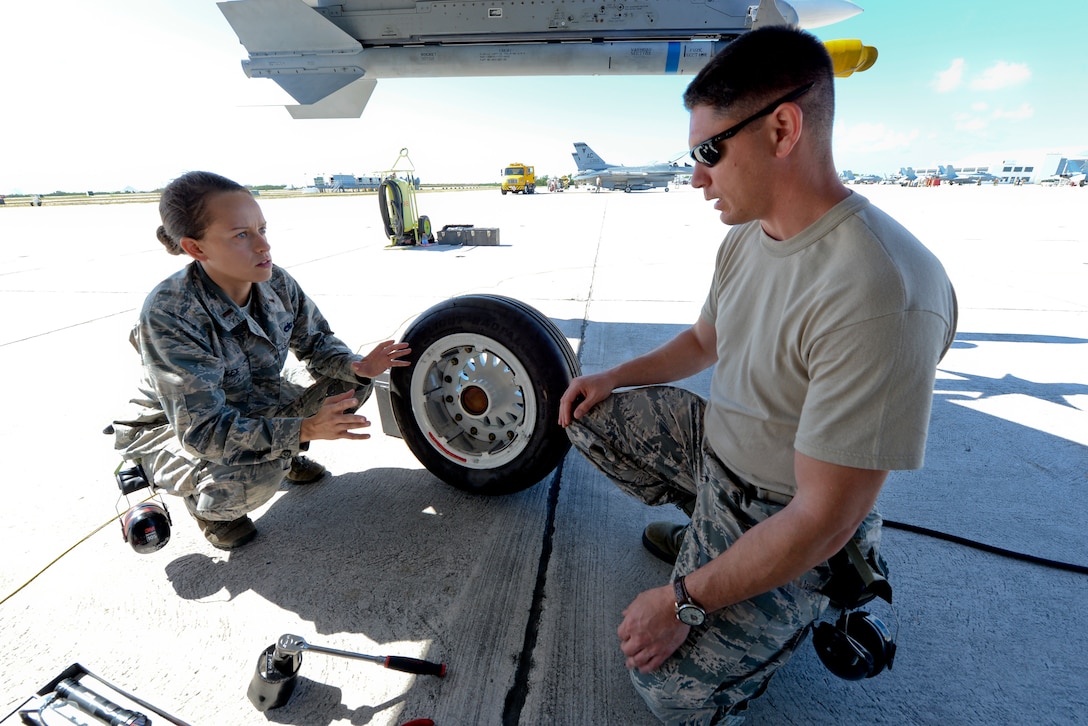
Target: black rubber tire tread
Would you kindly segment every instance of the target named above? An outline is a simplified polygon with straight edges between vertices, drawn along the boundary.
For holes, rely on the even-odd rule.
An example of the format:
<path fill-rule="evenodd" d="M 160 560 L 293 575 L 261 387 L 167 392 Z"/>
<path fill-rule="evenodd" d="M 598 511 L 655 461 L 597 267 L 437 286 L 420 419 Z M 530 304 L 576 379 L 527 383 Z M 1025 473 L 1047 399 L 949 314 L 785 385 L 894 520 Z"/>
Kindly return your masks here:
<path fill-rule="evenodd" d="M 395 181 L 387 179 L 382 182 L 379 187 L 379 202 L 386 235 L 390 237 L 394 237 L 398 240 L 403 236 L 404 230 L 403 205 L 403 195 L 399 186 Z M 391 219 L 387 188 L 392 191 L 393 203 L 395 207 L 395 219 Z"/>
<path fill-rule="evenodd" d="M 550 319 L 535 308 L 517 299 L 502 296 L 488 295 L 480 295 L 480 297 L 498 298 L 516 307 L 529 316 L 549 332 L 555 345 L 563 352 L 566 363 L 572 379 L 581 374 L 581 366 L 576 354 L 569 344 L 566 337 Z"/>
<path fill-rule="evenodd" d="M 412 347 L 411 366 L 391 369 L 390 388 L 393 412 L 403 438 L 417 459 L 435 476 L 458 489 L 484 495 L 512 494 L 535 485 L 556 467 L 570 448 L 569 439 L 558 424 L 559 402 L 570 381 L 580 373 L 580 364 L 562 332 L 546 316 L 525 303 L 505 296 L 478 294 L 452 298 L 429 308 L 409 326 L 402 339 Z M 486 337 L 507 348 L 527 371 L 537 400 L 536 418 L 528 445 L 515 459 L 493 469 L 478 469 L 462 466 L 435 450 L 415 420 L 411 399 L 411 380 L 419 355 L 440 338 L 465 333 Z"/>

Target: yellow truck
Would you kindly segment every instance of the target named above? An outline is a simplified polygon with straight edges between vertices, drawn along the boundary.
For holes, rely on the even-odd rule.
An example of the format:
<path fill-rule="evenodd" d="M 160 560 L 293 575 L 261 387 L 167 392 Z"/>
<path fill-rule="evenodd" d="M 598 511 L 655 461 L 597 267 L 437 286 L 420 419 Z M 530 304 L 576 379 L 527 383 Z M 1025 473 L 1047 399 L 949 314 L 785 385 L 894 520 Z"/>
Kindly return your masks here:
<path fill-rule="evenodd" d="M 535 193 L 535 185 L 536 181 L 534 167 L 515 162 L 507 165 L 503 171 L 503 180 L 500 192 L 504 195 L 509 192 L 531 194 Z"/>

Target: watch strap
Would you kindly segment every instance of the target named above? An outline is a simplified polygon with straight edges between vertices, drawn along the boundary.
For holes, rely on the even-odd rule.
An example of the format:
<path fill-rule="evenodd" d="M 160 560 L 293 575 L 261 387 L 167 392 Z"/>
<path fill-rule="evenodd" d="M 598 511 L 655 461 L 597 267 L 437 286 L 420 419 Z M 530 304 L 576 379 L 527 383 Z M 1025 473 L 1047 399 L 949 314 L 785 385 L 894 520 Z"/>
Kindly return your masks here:
<path fill-rule="evenodd" d="M 684 604 L 696 604 L 691 598 L 687 590 L 685 580 L 686 576 L 682 575 L 674 580 L 674 591 L 677 607 L 678 607 Z"/>
<path fill-rule="evenodd" d="M 685 577 L 681 576 L 674 581 L 674 592 L 676 599 L 676 618 L 682 623 L 689 626 L 695 626 L 702 625 L 706 617 L 706 611 L 690 597 L 686 587 Z"/>

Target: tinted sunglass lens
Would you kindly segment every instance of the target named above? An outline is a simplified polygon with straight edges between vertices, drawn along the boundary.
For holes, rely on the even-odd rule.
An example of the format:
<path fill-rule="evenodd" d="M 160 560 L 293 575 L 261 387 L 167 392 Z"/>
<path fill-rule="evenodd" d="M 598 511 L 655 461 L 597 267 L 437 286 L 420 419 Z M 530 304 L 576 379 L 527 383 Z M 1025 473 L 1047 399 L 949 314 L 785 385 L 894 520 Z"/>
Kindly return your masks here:
<path fill-rule="evenodd" d="M 705 142 L 696 147 L 695 154 L 696 160 L 709 167 L 713 166 L 720 160 L 720 155 L 715 144 L 709 142 Z"/>

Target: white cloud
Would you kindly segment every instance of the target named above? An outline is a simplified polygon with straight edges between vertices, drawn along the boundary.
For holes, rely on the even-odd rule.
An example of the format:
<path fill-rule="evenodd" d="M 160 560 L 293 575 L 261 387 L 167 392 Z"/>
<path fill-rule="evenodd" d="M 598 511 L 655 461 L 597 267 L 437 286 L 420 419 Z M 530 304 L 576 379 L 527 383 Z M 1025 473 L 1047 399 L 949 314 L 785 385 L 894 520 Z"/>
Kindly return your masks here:
<path fill-rule="evenodd" d="M 961 85 L 966 64 L 964 59 L 960 58 L 956 58 L 952 62 L 948 69 L 938 72 L 932 84 L 939 93 L 945 93 L 953 91 Z"/>
<path fill-rule="evenodd" d="M 958 131 L 963 131 L 975 134 L 980 134 L 990 129 L 991 121 L 1009 120 L 1018 121 L 1030 118 L 1034 115 L 1034 109 L 1029 103 L 1022 103 L 1019 107 L 1008 110 L 996 108 L 991 111 L 989 105 L 985 103 L 975 103 L 970 105 L 970 111 L 963 111 L 955 113 L 952 118 L 954 128 Z"/>
<path fill-rule="evenodd" d="M 995 109 L 993 116 L 996 119 L 1025 120 L 1034 116 L 1034 108 L 1029 104 L 1025 102 L 1018 107 L 1010 110 Z"/>
<path fill-rule="evenodd" d="M 998 90 L 1026 82 L 1032 76 L 1028 64 L 997 61 L 981 73 L 973 77 L 968 83 L 969 89 L 977 91 L 987 91 Z M 962 58 L 957 58 L 952 61 L 947 69 L 937 72 L 931 84 L 938 93 L 947 93 L 957 90 L 963 85 L 967 67 L 966 61 Z"/>
<path fill-rule="evenodd" d="M 1026 63 L 1011 63 L 1004 61 L 998 61 L 987 69 L 980 75 L 972 79 L 970 83 L 970 89 L 984 91 L 997 90 L 1026 82 L 1032 75 Z"/>

